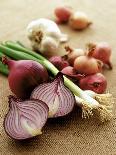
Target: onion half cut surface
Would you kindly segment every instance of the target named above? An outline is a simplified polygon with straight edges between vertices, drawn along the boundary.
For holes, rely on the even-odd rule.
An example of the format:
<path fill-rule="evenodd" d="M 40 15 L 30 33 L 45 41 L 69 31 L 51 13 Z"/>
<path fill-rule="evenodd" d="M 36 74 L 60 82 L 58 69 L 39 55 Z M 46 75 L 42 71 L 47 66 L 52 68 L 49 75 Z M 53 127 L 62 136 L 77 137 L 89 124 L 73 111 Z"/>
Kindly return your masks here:
<path fill-rule="evenodd" d="M 9 96 L 9 110 L 4 120 L 4 127 L 6 132 L 10 137 L 14 139 L 21 140 L 29 138 L 42 134 L 41 130 L 44 125 L 45 125 L 46 121 L 47 121 L 49 108 L 48 107 L 43 101 L 37 100 L 28 100 L 22 101 L 13 96 Z"/>
<path fill-rule="evenodd" d="M 58 117 L 66 115 L 71 112 L 74 106 L 75 100 L 73 93 L 65 86 L 64 87 L 64 82 L 63 75 L 60 71 L 56 76 L 55 78 L 52 82 L 39 85 L 39 86 L 34 89 L 31 95 L 31 99 L 37 99 L 41 100 L 47 104 L 49 108 L 49 117 Z"/>

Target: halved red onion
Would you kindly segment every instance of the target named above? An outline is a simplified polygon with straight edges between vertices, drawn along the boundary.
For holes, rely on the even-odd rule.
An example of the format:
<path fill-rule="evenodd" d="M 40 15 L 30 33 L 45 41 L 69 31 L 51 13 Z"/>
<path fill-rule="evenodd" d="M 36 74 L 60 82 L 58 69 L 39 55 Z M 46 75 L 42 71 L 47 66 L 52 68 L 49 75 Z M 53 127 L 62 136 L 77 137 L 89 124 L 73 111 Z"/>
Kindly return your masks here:
<path fill-rule="evenodd" d="M 41 84 L 33 90 L 32 94 L 31 95 L 31 99 L 37 99 L 41 100 L 47 104 L 49 108 L 49 117 L 58 117 L 63 116 L 71 112 L 74 106 L 75 100 L 73 93 L 65 86 L 64 85 L 63 75 L 60 71 L 55 78 L 53 82 L 42 84 Z"/>
<path fill-rule="evenodd" d="M 22 101 L 13 96 L 9 96 L 9 111 L 6 116 L 4 122 L 4 127 L 6 132 L 10 137 L 14 139 L 21 140 L 33 137 L 37 135 L 42 134 L 41 130 L 42 128 L 45 124 L 47 120 L 49 108 L 48 107 L 43 101 L 37 100 L 30 100 Z"/>

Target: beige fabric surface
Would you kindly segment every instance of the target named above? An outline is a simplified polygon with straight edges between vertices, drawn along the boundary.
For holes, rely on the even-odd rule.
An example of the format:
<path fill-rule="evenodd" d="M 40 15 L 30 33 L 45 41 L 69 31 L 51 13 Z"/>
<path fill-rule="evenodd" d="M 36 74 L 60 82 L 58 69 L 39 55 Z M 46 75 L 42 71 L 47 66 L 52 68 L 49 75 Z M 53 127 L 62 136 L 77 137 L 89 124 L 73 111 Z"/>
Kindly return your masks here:
<path fill-rule="evenodd" d="M 7 78 L 0 74 L 0 155 L 64 155 L 116 155 L 116 105 L 114 103 L 114 115 L 113 120 L 107 123 L 102 124 L 95 118 L 90 118 L 89 120 L 85 120 L 81 119 L 81 110 L 76 109 L 68 116 L 64 118 L 59 119 L 49 120 L 43 130 L 43 134 L 31 140 L 22 142 L 17 142 L 9 138 L 6 134 L 3 128 L 3 121 L 4 117 L 8 110 L 7 96 L 12 93 L 9 90 Z M 53 18 L 53 11 L 55 7 L 61 4 L 66 4 L 72 6 L 76 10 L 80 10 L 84 11 L 89 15 L 93 22 L 93 25 L 89 28 L 83 31 L 79 32 L 72 31 L 68 26 L 60 26 L 62 32 L 70 34 L 69 44 L 75 47 L 84 48 L 86 43 L 90 41 L 107 41 L 111 45 L 113 52 L 112 57 L 113 67 L 114 67 L 112 71 L 105 71 L 104 74 L 106 75 L 108 82 L 108 91 L 112 93 L 115 98 L 116 96 L 116 33 L 116 0 L 44 0 L 0 0 L 0 41 L 11 40 L 20 40 L 29 46 L 29 42 L 26 36 L 26 32 L 25 30 L 28 23 L 34 19 L 42 17 Z"/>

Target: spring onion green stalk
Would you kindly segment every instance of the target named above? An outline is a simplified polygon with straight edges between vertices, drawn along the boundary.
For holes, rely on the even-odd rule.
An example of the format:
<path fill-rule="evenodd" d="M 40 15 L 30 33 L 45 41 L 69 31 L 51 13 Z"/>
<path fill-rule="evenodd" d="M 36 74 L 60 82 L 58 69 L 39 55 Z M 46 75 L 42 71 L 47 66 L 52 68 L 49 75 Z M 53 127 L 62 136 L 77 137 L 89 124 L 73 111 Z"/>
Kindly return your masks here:
<path fill-rule="evenodd" d="M 1 73 L 7 76 L 9 73 L 9 71 L 7 67 L 3 64 L 2 63 L 0 60 L 0 73 Z"/>
<path fill-rule="evenodd" d="M 22 52 L 17 50 L 17 51 L 4 46 L 5 45 L 0 45 L 0 53 L 4 53 L 3 54 L 12 58 L 16 60 L 22 60 L 20 59 L 25 60 L 33 60 L 38 62 L 42 64 L 42 61 L 36 58 L 31 55 L 27 54 L 28 53 Z"/>
<path fill-rule="evenodd" d="M 2 58 L 4 55 L 4 54 L 0 52 L 0 60 L 2 60 Z"/>
<path fill-rule="evenodd" d="M 20 41 L 16 41 L 16 43 L 23 47 L 25 47 Z"/>
<path fill-rule="evenodd" d="M 93 114 L 93 110 L 98 112 L 97 113 L 99 114 L 101 121 L 103 121 L 103 122 L 111 119 L 112 115 L 112 111 L 107 108 L 108 106 L 106 105 L 110 104 L 108 105 L 112 104 L 112 101 L 110 99 L 111 103 L 109 102 L 104 101 L 100 98 L 98 101 L 91 97 L 86 93 L 82 90 L 70 80 L 66 77 L 64 75 L 64 82 L 67 87 L 75 94 L 76 98 L 78 98 L 77 100 L 77 104 L 81 105 L 83 113 L 82 113 L 84 118 L 88 117 Z M 18 60 L 23 59 L 29 59 L 34 60 L 40 63 L 46 67 L 53 75 L 56 75 L 58 73 L 58 69 L 51 63 L 45 58 L 39 54 L 35 53 L 32 51 L 23 47 L 16 43 L 9 41 L 7 42 L 5 42 L 4 45 L 0 45 L 0 51 L 9 56 L 13 58 Z M 79 104 L 79 100 L 81 97 L 81 101 Z M 106 96 L 105 94 L 106 98 L 107 98 L 107 93 Z M 111 96 L 110 96 L 111 98 L 113 97 Z"/>
<path fill-rule="evenodd" d="M 45 58 L 42 55 L 38 54 L 31 50 L 31 49 L 28 49 L 24 47 L 22 45 L 19 45 L 19 43 L 13 42 L 12 41 L 6 41 L 4 44 L 6 46 L 12 49 L 17 50 L 17 51 L 25 52 L 26 53 L 31 55 L 37 58 L 37 59 L 39 59 L 39 60 L 45 60 Z M 20 44 L 21 44 L 21 43 Z"/>

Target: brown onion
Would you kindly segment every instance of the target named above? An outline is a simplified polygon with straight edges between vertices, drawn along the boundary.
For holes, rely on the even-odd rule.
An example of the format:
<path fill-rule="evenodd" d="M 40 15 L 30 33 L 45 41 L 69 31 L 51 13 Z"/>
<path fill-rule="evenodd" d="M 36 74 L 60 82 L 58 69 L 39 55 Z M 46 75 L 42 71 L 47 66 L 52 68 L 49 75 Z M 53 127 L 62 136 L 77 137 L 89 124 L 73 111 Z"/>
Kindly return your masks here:
<path fill-rule="evenodd" d="M 78 72 L 82 74 L 88 75 L 97 73 L 102 71 L 102 65 L 101 61 L 94 58 L 88 55 L 86 56 L 81 56 L 76 58 L 74 62 L 74 69 Z"/>
<path fill-rule="evenodd" d="M 85 53 L 83 49 L 73 49 L 68 46 L 65 46 L 66 53 L 67 52 L 69 53 L 67 55 L 69 64 L 73 66 L 74 62 L 75 59 L 80 56 L 85 55 Z"/>
<path fill-rule="evenodd" d="M 6 132 L 11 138 L 19 140 L 27 139 L 38 135 L 43 133 L 41 131 L 42 128 L 45 124 L 47 120 L 48 114 L 48 107 L 43 101 L 37 100 L 30 100 L 22 101 L 13 96 L 9 96 L 9 110 L 4 120 L 4 127 Z"/>
<path fill-rule="evenodd" d="M 84 29 L 90 25 L 91 23 L 87 16 L 84 12 L 76 11 L 78 12 L 74 12 L 70 17 L 69 20 L 69 24 L 71 28 L 76 30 L 80 30 Z"/>
<path fill-rule="evenodd" d="M 75 100 L 74 96 L 70 90 L 65 86 L 64 87 L 63 74 L 59 72 L 53 82 L 49 83 L 42 84 L 35 88 L 33 91 L 31 95 L 31 99 L 39 99 L 46 103 L 48 105 L 49 109 L 49 117 L 58 117 L 63 116 L 71 112 L 74 106 Z"/>

